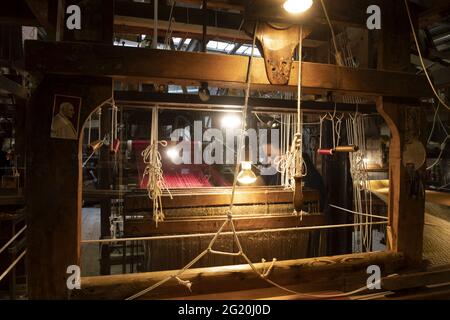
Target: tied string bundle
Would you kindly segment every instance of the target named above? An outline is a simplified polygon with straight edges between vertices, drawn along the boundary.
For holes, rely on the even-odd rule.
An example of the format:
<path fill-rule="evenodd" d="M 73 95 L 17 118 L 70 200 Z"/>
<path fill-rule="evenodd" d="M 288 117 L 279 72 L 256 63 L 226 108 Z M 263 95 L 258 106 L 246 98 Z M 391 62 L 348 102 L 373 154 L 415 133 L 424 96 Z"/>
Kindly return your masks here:
<path fill-rule="evenodd" d="M 158 150 L 158 144 L 164 147 L 168 145 L 166 141 L 160 141 L 158 142 L 152 142 L 142 153 L 143 161 L 145 164 L 145 169 L 143 175 L 143 179 L 148 175 L 148 179 L 146 187 L 147 188 L 148 196 L 153 202 L 153 219 L 158 227 L 158 222 L 163 221 L 165 217 L 163 210 L 161 197 L 164 189 L 166 189 L 172 199 L 172 196 L 164 180 L 161 155 Z"/>

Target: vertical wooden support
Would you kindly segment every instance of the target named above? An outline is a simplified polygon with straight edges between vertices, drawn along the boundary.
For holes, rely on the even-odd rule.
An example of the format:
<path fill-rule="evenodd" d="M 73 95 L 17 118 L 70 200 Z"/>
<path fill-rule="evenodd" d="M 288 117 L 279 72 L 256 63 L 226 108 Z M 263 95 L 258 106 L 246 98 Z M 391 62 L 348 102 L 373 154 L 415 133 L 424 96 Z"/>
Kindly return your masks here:
<path fill-rule="evenodd" d="M 105 146 L 99 150 L 99 160 L 98 164 L 99 168 L 98 173 L 98 185 L 100 189 L 105 190 L 111 189 L 112 179 L 111 161 L 112 161 L 109 148 Z M 110 226 L 111 206 L 111 197 L 104 197 L 100 203 L 100 235 L 102 239 L 111 236 Z M 107 135 L 111 135 L 111 109 L 109 105 L 102 108 L 100 121 L 101 125 L 101 131 L 99 134 L 99 139 L 103 139 Z M 100 250 L 101 254 L 100 267 L 100 275 L 108 275 L 111 273 L 110 268 L 110 245 L 106 243 L 101 245 Z"/>
<path fill-rule="evenodd" d="M 426 163 L 418 167 L 412 167 L 413 159 L 407 155 L 408 147 L 413 140 L 424 145 L 426 139 L 424 130 L 422 130 L 425 117 L 420 107 L 412 107 L 380 97 L 377 102 L 377 109 L 389 126 L 391 133 L 389 160 L 389 195 L 388 202 L 389 224 L 387 230 L 388 243 L 391 250 L 404 253 L 406 258 L 414 263 L 421 261 L 422 256 L 425 198 L 423 179 Z M 416 126 L 413 131 L 408 124 L 408 119 Z M 420 162 L 420 150 L 413 156 Z"/>
<path fill-rule="evenodd" d="M 26 200 L 27 210 L 27 237 L 28 243 L 27 262 L 29 299 L 67 299 L 69 295 L 66 282 L 68 276 L 66 272 L 69 265 L 80 265 L 81 191 L 81 154 L 82 128 L 84 123 L 92 111 L 111 96 L 112 84 L 111 79 L 82 77 L 84 78 L 46 76 L 37 88 L 32 97 L 27 112 L 27 196 Z M 55 94 L 77 97 L 81 98 L 81 103 L 78 133 L 78 140 L 60 139 L 50 137 Z"/>
<path fill-rule="evenodd" d="M 412 159 L 405 159 L 405 149 L 414 141 L 425 144 L 424 130 L 422 130 L 424 118 L 423 113 L 420 108 L 413 108 L 403 101 L 380 96 L 377 100 L 377 109 L 389 126 L 391 133 L 389 160 L 389 171 L 390 185 L 388 202 L 389 224 L 387 230 L 388 248 L 396 252 L 403 252 L 412 263 L 419 262 L 422 258 L 423 231 L 424 219 L 424 196 L 422 180 L 425 165 L 413 168 L 407 164 Z M 400 0 L 382 0 L 382 27 L 378 55 L 378 69 L 393 71 L 408 71 L 411 65 L 410 60 L 410 29 L 404 1 Z M 413 128 L 410 127 L 413 120 Z"/>

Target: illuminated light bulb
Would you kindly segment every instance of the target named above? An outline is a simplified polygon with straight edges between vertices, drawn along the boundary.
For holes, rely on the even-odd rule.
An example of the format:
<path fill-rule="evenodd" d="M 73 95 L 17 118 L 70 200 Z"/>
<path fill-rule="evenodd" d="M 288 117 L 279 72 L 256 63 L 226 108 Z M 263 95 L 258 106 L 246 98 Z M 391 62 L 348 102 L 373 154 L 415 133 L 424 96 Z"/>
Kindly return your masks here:
<path fill-rule="evenodd" d="M 221 120 L 221 124 L 223 128 L 236 128 L 240 127 L 241 123 L 241 117 L 240 117 L 237 115 L 231 114 L 227 114 L 229 115 L 225 115 Z"/>
<path fill-rule="evenodd" d="M 166 151 L 167 156 L 172 160 L 172 162 L 179 156 L 179 152 L 174 148 L 171 148 Z"/>
<path fill-rule="evenodd" d="M 288 12 L 294 14 L 298 14 L 306 11 L 312 6 L 313 2 L 313 0 L 286 0 L 283 5 L 283 8 Z"/>
<path fill-rule="evenodd" d="M 241 170 L 238 175 L 237 177 L 237 181 L 241 184 L 245 185 L 252 184 L 257 180 L 257 178 L 253 171 L 251 169 L 251 162 L 247 161 L 243 161 L 241 164 Z"/>

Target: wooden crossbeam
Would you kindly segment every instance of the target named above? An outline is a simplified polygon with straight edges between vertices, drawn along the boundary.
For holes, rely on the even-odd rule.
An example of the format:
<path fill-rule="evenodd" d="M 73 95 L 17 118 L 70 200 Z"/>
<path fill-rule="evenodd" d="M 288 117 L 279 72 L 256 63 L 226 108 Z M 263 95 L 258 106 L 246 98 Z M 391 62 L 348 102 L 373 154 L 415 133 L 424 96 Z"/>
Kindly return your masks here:
<path fill-rule="evenodd" d="M 174 208 L 199 207 L 212 206 L 225 206 L 230 203 L 232 190 L 228 189 L 230 192 L 223 192 L 217 191 L 201 193 L 190 190 L 177 195 L 177 191 L 171 190 L 172 198 L 166 192 L 162 197 L 162 204 L 165 209 Z M 234 203 L 236 205 L 265 204 L 286 203 L 292 203 L 292 191 L 286 190 L 276 190 L 268 191 L 263 189 L 252 191 L 248 191 L 238 188 L 238 192 L 235 194 Z M 147 194 L 128 195 L 125 198 L 125 210 L 133 211 L 136 210 L 152 210 L 152 204 L 149 200 Z M 303 195 L 305 201 L 319 201 L 319 194 L 316 190 L 310 189 L 305 189 Z M 224 190 L 222 188 L 216 188 Z"/>
<path fill-rule="evenodd" d="M 396 272 L 404 267 L 404 260 L 401 254 L 388 252 L 376 252 L 320 258 L 311 258 L 276 262 L 270 274 L 270 279 L 282 285 L 298 284 L 302 290 L 321 289 L 331 289 L 335 290 L 339 287 L 346 290 L 359 288 L 367 284 L 367 266 L 372 265 L 380 266 L 384 274 Z M 183 280 L 193 281 L 192 292 L 181 286 L 175 281 L 169 281 L 142 297 L 144 299 L 186 297 L 198 294 L 214 293 L 262 288 L 271 286 L 254 273 L 249 265 L 235 265 L 231 266 L 190 269 L 183 274 Z M 76 299 L 124 299 L 174 274 L 177 271 L 159 271 L 143 273 L 92 277 L 82 277 L 81 282 L 81 290 L 74 290 L 72 297 Z M 255 267 L 260 270 L 269 265 L 256 262 Z"/>
<path fill-rule="evenodd" d="M 185 52 L 123 47 L 102 44 L 34 41 L 26 41 L 25 46 L 26 70 L 55 74 L 78 75 L 105 76 L 120 79 L 134 79 L 151 82 L 186 85 L 197 85 L 201 82 L 206 82 L 215 87 L 244 88 L 245 84 L 249 57 Z M 407 73 L 383 71 L 368 69 L 354 69 L 333 65 L 310 63 L 304 62 L 302 84 L 305 92 L 335 92 L 369 96 L 388 96 L 418 98 L 431 96 L 431 91 L 427 85 L 425 77 Z M 276 86 L 269 83 L 267 77 L 263 59 L 255 57 L 253 65 L 251 81 L 253 89 L 272 91 L 294 91 L 297 87 L 297 80 L 298 63 L 294 63 L 289 82 L 287 86 Z"/>
<path fill-rule="evenodd" d="M 239 109 L 244 105 L 244 97 L 226 96 L 211 96 L 207 103 L 201 101 L 197 94 L 178 94 L 141 91 L 115 91 L 114 95 L 116 102 L 126 105 L 158 104 L 160 107 L 164 105 L 168 107 L 183 108 L 191 109 L 196 108 L 200 109 L 205 108 L 230 109 L 234 108 Z M 297 106 L 297 100 L 262 98 L 250 98 L 248 104 L 255 111 L 277 111 L 284 112 L 288 111 L 292 112 L 296 112 Z M 354 112 L 356 107 L 354 104 L 326 102 L 324 101 L 302 101 L 302 108 L 303 112 L 314 113 L 333 112 L 335 108 L 343 112 Z M 358 104 L 358 111 L 362 113 L 377 113 L 375 104 L 368 103 Z"/>

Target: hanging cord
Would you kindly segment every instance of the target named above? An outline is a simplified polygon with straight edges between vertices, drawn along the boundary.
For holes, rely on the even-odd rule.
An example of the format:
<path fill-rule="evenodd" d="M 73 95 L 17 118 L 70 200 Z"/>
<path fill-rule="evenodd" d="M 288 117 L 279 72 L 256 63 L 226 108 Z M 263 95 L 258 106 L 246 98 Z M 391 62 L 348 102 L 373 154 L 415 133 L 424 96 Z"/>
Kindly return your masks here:
<path fill-rule="evenodd" d="M 337 65 L 342 66 L 344 65 L 340 54 L 338 48 L 335 34 L 334 29 L 331 22 L 329 18 L 327 9 L 323 1 L 324 0 L 321 0 L 321 4 L 324 11 L 325 16 L 331 32 L 333 45 L 335 50 L 335 57 Z"/>
<path fill-rule="evenodd" d="M 349 153 L 350 171 L 353 183 L 353 198 L 355 206 L 355 211 L 363 214 L 354 214 L 354 223 L 362 223 L 355 226 L 354 233 L 354 251 L 370 251 L 372 244 L 372 226 L 368 224 L 372 222 L 373 215 L 372 194 L 370 185 L 368 181 L 367 165 L 364 160 L 366 156 L 364 118 L 361 114 L 357 113 L 354 116 L 350 115 L 346 123 L 348 144 L 353 145 L 357 145 L 359 148 L 357 152 Z M 359 243 L 360 247 L 355 245 Z"/>
<path fill-rule="evenodd" d="M 295 176 L 306 176 L 307 172 L 302 153 L 303 136 L 302 132 L 303 128 L 301 104 L 301 99 L 302 93 L 301 89 L 302 69 L 302 56 L 303 52 L 302 48 L 303 36 L 303 27 L 300 25 L 299 38 L 299 56 L 298 60 L 297 97 L 297 113 L 295 133 L 292 139 L 292 144 L 289 150 L 286 150 L 286 153 L 275 161 L 277 169 L 283 175 L 287 181 L 287 187 L 294 191 L 295 187 Z"/>
<path fill-rule="evenodd" d="M 173 11 L 176 4 L 176 0 L 172 0 L 172 2 L 169 17 L 169 22 L 168 27 L 166 32 L 166 36 L 165 40 L 164 45 L 165 48 L 169 47 L 170 49 L 170 41 L 172 33 L 172 20 L 176 20 L 173 17 Z"/>
<path fill-rule="evenodd" d="M 162 193 L 164 189 L 168 192 L 171 199 L 173 198 L 164 180 L 161 155 L 158 150 L 158 145 L 167 146 L 167 141 L 158 141 L 158 106 L 153 109 L 151 140 L 150 144 L 141 154 L 143 158 L 143 161 L 146 166 L 143 175 L 143 180 L 147 175 L 148 179 L 146 188 L 148 196 L 153 202 L 153 219 L 157 227 L 159 222 L 164 220 L 165 216 L 163 212 L 162 199 Z"/>
<path fill-rule="evenodd" d="M 239 173 L 242 150 L 245 146 L 245 139 L 247 127 L 247 120 L 248 104 L 250 92 L 251 76 L 252 66 L 253 60 L 254 50 L 256 43 L 256 36 L 258 29 L 258 22 L 255 22 L 254 33 L 249 61 L 248 66 L 246 78 L 246 86 L 244 104 L 242 111 L 241 132 L 240 138 L 238 141 L 238 147 L 237 158 L 234 175 L 234 179 L 232 189 L 230 204 L 228 209 L 231 214 L 233 207 L 234 203 L 235 191 L 237 184 L 237 177 Z"/>
<path fill-rule="evenodd" d="M 408 4 L 408 0 L 404 0 L 408 17 L 414 40 L 421 64 L 424 72 L 432 90 L 434 94 L 438 100 L 446 109 L 450 110 L 450 106 L 448 106 L 444 100 L 439 94 L 435 88 L 424 62 L 419 43 L 417 37 L 413 22 L 411 16 L 410 9 Z"/>

